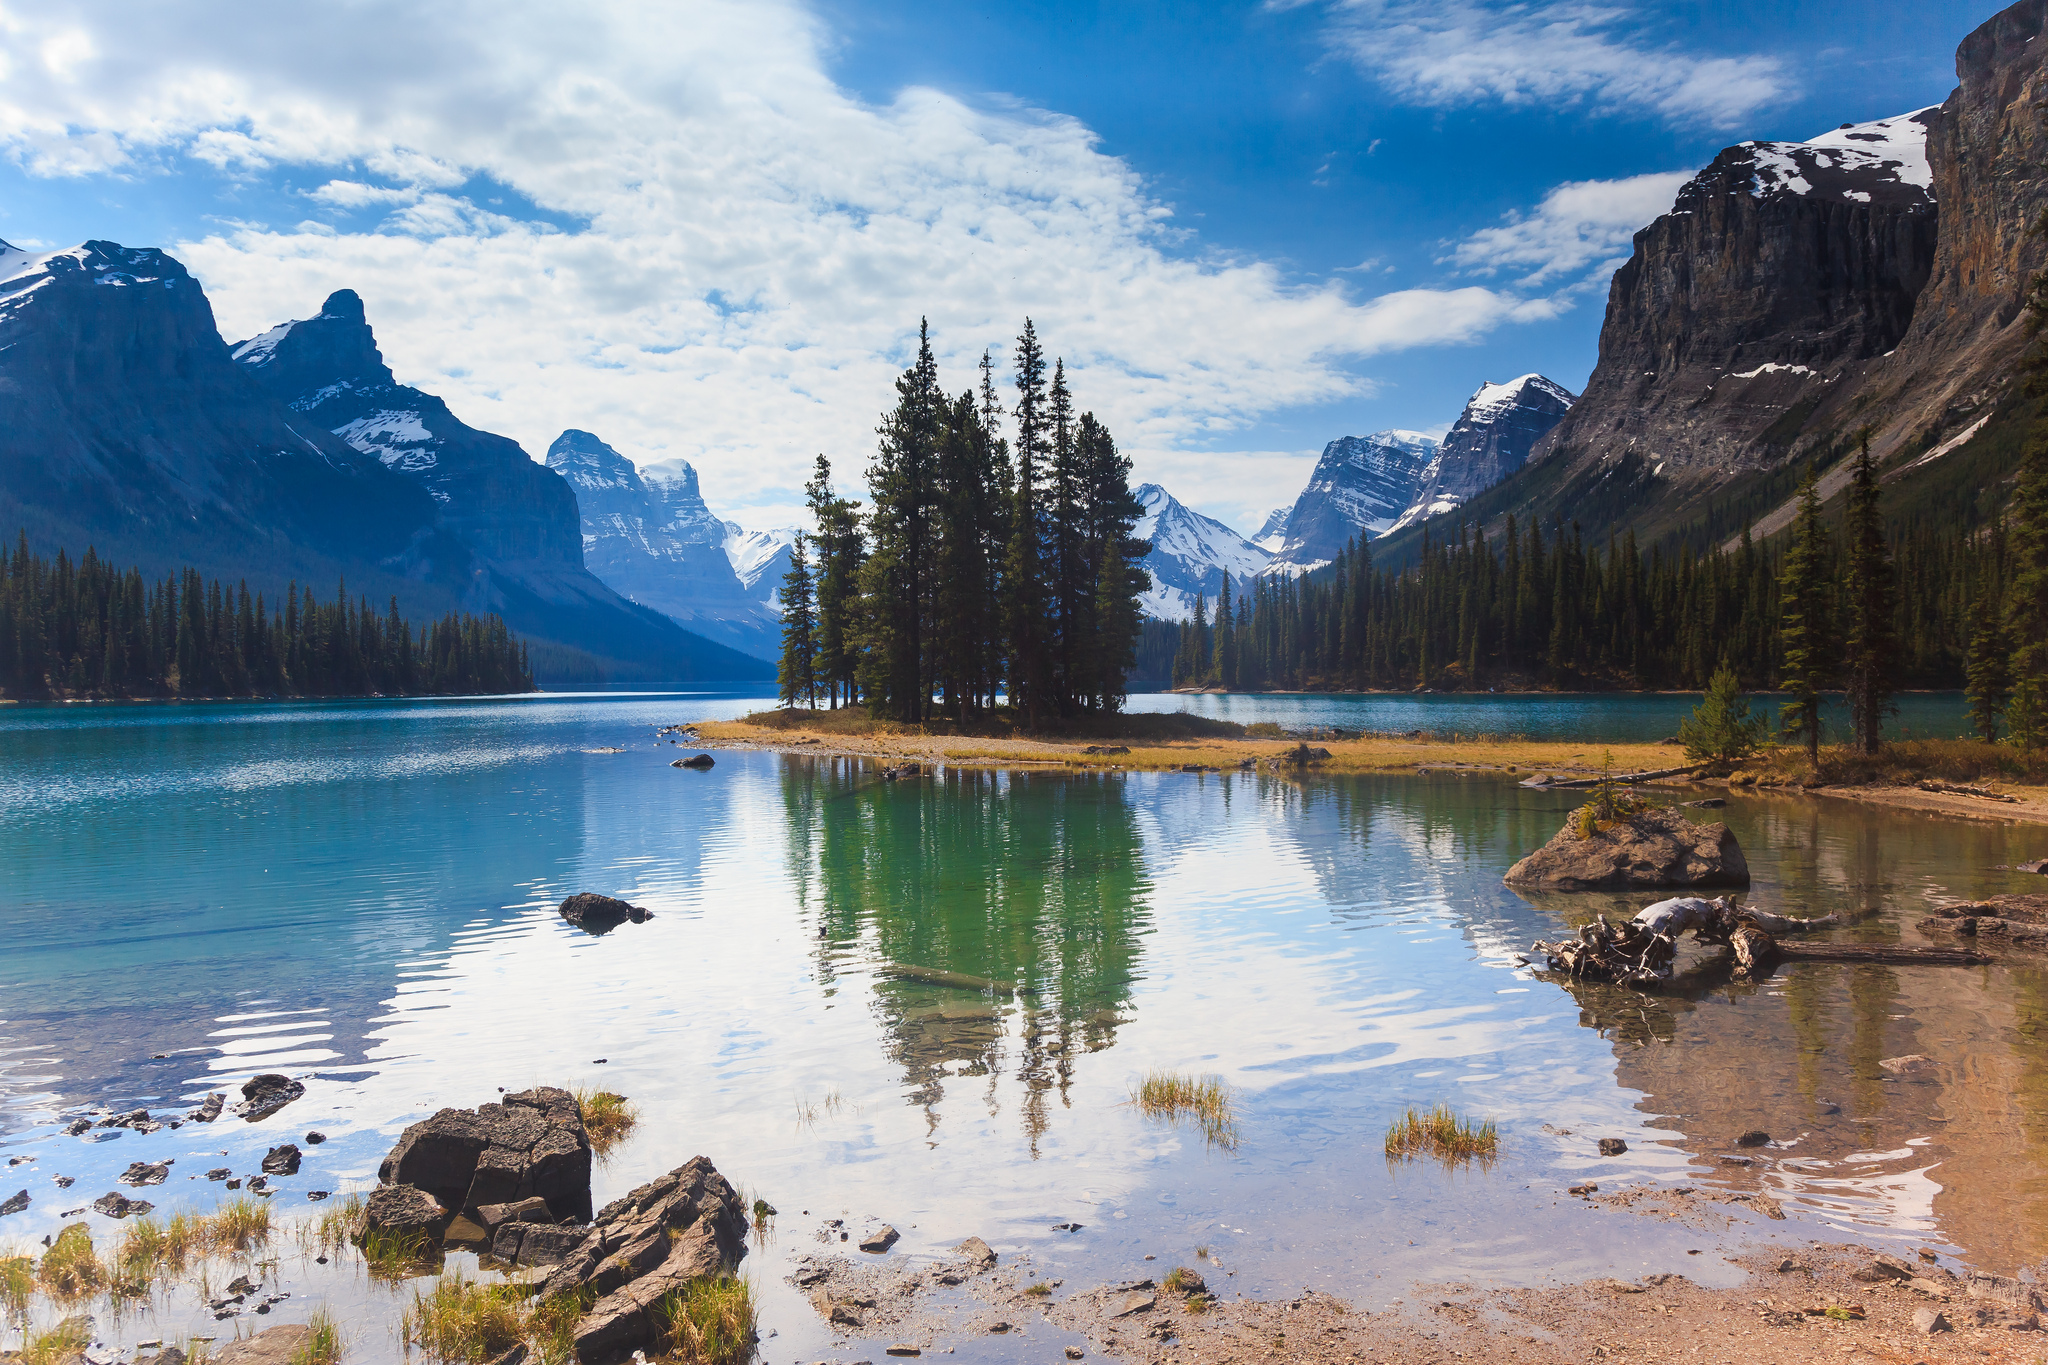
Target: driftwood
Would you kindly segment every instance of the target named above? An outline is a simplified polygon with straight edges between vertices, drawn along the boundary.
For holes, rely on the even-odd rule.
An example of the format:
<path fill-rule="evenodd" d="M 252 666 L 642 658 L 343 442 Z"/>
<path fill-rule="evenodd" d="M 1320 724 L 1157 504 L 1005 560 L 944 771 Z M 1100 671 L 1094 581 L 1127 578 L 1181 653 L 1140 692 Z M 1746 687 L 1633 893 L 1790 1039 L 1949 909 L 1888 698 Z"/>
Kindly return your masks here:
<path fill-rule="evenodd" d="M 1595 787 L 1604 782 L 1622 785 L 1693 773 L 1702 765 L 1688 764 L 1679 767 L 1628 774 L 1617 774 L 1610 777 L 1593 777 L 1578 779 L 1555 779 L 1546 774 L 1525 780 L 1518 785 L 1538 789 L 1566 789 Z"/>
<path fill-rule="evenodd" d="M 1841 926 L 1845 921 L 1840 914 L 1801 920 L 1737 906 L 1731 898 L 1678 897 L 1654 903 L 1619 925 L 1602 916 L 1580 929 L 1575 939 L 1533 943 L 1532 951 L 1546 955 L 1550 969 L 1581 979 L 1640 986 L 1670 980 L 1679 937 L 1690 931 L 1700 943 L 1730 947 L 1736 958 L 1736 975 L 1759 975 L 1778 961 L 1866 962 L 1925 965 L 1966 965 L 1990 960 L 1968 950 L 1845 943 L 1795 944 L 1780 942 L 1781 937 Z"/>

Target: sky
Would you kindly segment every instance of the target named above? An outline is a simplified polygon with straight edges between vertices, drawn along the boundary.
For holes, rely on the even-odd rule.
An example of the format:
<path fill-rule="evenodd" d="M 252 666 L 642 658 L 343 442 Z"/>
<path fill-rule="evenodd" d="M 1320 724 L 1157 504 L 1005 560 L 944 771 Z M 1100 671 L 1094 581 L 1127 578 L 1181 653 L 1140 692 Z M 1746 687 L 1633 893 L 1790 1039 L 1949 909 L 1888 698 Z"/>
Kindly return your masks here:
<path fill-rule="evenodd" d="M 316 310 L 332 289 L 356 289 L 396 375 L 539 456 L 564 427 L 590 429 L 641 464 L 690 460 L 713 509 L 751 529 L 796 524 L 811 460 L 822 451 L 856 495 L 894 379 L 928 318 L 947 386 L 969 388 L 984 349 L 1002 366 L 1025 317 L 1146 480 L 1250 535 L 1269 508 L 1292 501 L 1328 440 L 1390 428 L 1441 432 L 1480 384 L 1538 371 L 1577 391 L 1594 365 L 1608 277 L 1688 176 L 1736 141 L 1799 138 L 1940 102 L 1954 86 L 1954 48 L 1994 7 L 1941 0 L 1747 0 L 1633 5 L 1580 0 L 1226 0 L 1202 5 L 834 0 L 623 4 L 362 0 L 304 6 L 0 1 L 0 239 L 48 250 L 95 238 L 168 248 L 202 279 L 229 342 Z"/>

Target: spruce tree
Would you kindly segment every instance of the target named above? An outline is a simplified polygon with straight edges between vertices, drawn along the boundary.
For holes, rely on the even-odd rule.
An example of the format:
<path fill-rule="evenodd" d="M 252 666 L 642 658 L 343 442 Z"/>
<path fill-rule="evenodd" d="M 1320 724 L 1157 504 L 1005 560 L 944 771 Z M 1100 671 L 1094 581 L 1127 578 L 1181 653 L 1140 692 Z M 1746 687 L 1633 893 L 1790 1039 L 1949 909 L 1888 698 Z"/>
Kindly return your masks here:
<path fill-rule="evenodd" d="M 2009 566 L 2003 627 L 2013 650 L 2008 667 L 2012 691 L 2009 723 L 2015 742 L 2030 750 L 2042 743 L 2048 719 L 2041 714 L 2048 706 L 2048 400 L 2048 313 L 2048 268 L 2031 278 L 2023 300 L 2027 344 L 2020 361 L 2024 392 L 2037 403 L 2037 413 L 2025 442 L 2009 516 Z M 2033 236 L 2048 236 L 2048 209 L 2042 210 L 2033 227 Z"/>
<path fill-rule="evenodd" d="M 801 699 L 806 709 L 815 709 L 817 686 L 816 671 L 817 621 L 814 606 L 814 589 L 805 536 L 801 532 L 794 537 L 790 553 L 790 568 L 781 581 L 780 600 L 782 612 L 782 650 L 778 668 L 779 698 L 786 707 L 795 707 Z"/>
<path fill-rule="evenodd" d="M 1757 751 L 1768 726 L 1765 718 L 1752 716 L 1735 672 L 1724 662 L 1715 672 L 1703 701 L 1693 714 L 1680 723 L 1679 736 L 1689 762 L 1727 764 L 1742 761 Z"/>
<path fill-rule="evenodd" d="M 1975 731 L 1988 744 L 1999 738 L 1999 722 L 2006 709 L 2011 689 L 2011 647 L 2003 629 L 2004 607 L 2001 583 L 1988 566 L 1978 574 L 1970 587 L 1970 604 L 1967 617 L 1968 643 L 1965 677 L 1969 711 Z"/>
<path fill-rule="evenodd" d="M 866 548 L 859 515 L 860 503 L 839 498 L 832 492 L 830 462 L 822 453 L 816 459 L 813 478 L 805 487 L 807 502 L 816 524 L 814 590 L 817 631 L 814 673 L 832 708 L 857 701 L 859 578 Z"/>
<path fill-rule="evenodd" d="M 1879 482 L 1870 457 L 1868 429 L 1862 433 L 1848 494 L 1844 528 L 1846 559 L 1844 582 L 1844 647 L 1851 726 L 1857 746 L 1868 756 L 1880 752 L 1884 719 L 1894 711 L 1897 607 L 1893 566 L 1884 531 Z"/>
<path fill-rule="evenodd" d="M 1235 691 L 1238 678 L 1236 633 L 1232 607 L 1232 593 L 1229 573 L 1226 569 L 1217 603 L 1213 657 L 1215 685 L 1225 691 Z"/>
<path fill-rule="evenodd" d="M 1035 726 L 1045 703 L 1049 671 L 1043 555 L 1043 515 L 1041 504 L 1049 439 L 1044 358 L 1031 320 L 1027 317 L 1017 343 L 1014 380 L 1018 395 L 1013 412 L 1016 424 L 1015 477 L 1004 568 L 1004 620 L 1009 652 L 1008 681 L 1011 705 L 1025 712 L 1027 725 Z"/>
<path fill-rule="evenodd" d="M 1817 766 L 1821 727 L 1821 695 L 1832 676 L 1831 612 L 1826 578 L 1829 560 L 1827 534 L 1821 520 L 1817 470 L 1810 466 L 1799 488 L 1792 542 L 1785 556 L 1779 580 L 1782 657 L 1780 687 L 1792 697 L 1781 708 L 1782 733 L 1805 744 L 1809 762 Z"/>

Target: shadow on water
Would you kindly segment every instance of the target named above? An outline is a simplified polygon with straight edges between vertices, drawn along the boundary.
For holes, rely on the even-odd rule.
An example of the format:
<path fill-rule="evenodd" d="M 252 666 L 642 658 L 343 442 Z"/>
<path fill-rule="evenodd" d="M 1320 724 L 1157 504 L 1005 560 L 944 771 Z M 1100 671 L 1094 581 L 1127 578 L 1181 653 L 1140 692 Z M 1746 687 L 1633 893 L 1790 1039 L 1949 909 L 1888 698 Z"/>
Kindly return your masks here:
<path fill-rule="evenodd" d="M 991 1116 L 1001 1109 L 1000 1079 L 1008 1070 L 1023 1086 L 1019 1110 L 1036 1159 L 1052 1095 L 1067 1103 L 1075 1055 L 1107 1049 L 1128 1017 L 1143 936 L 1151 920 L 1139 824 L 1120 776 L 1010 773 L 955 768 L 935 777 L 887 783 L 874 781 L 872 765 L 853 759 L 790 757 L 781 768 L 790 878 L 803 918 L 817 926 L 817 980 L 830 990 L 845 967 L 876 971 L 873 1000 L 891 1060 L 902 1069 L 908 1101 L 926 1110 L 929 1135 L 937 1133 L 948 1078 L 975 1078 Z"/>

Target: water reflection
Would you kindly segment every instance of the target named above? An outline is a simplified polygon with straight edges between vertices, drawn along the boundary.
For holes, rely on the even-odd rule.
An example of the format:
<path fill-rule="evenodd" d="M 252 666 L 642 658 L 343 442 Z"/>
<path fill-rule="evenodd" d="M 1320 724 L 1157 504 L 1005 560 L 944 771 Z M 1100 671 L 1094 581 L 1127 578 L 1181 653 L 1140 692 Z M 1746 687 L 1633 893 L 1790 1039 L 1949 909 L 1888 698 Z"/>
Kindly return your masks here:
<path fill-rule="evenodd" d="M 1150 914 L 1140 826 L 1121 776 L 1009 773 L 955 768 L 920 780 L 884 781 L 874 765 L 847 758 L 786 758 L 782 772 L 790 880 L 805 920 L 817 926 L 817 980 L 829 989 L 845 965 L 876 971 L 873 998 L 888 1056 L 902 1071 L 906 1097 L 926 1112 L 928 1138 L 937 1141 L 947 1078 L 966 1078 L 991 1116 L 1000 1111 L 1006 1069 L 1022 1089 L 1014 1102 L 1036 1159 L 1051 1096 L 1068 1103 L 1075 1055 L 1109 1048 L 1127 1014 Z"/>

